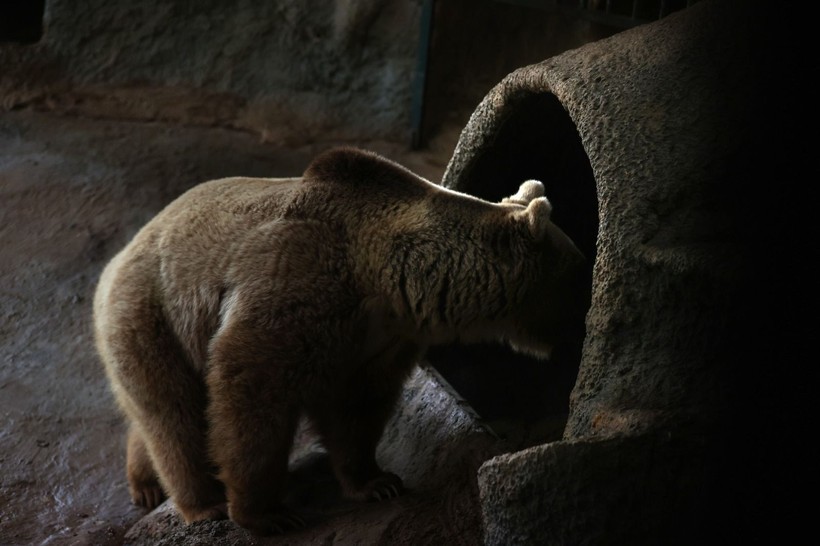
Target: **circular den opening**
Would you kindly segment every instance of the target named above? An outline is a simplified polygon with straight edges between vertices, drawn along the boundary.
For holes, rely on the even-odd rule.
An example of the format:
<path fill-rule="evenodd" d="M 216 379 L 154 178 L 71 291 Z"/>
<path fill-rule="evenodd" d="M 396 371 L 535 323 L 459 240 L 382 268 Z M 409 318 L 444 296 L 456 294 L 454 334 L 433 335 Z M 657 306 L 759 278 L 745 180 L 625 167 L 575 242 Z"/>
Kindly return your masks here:
<path fill-rule="evenodd" d="M 490 145 L 471 159 L 457 190 L 495 202 L 516 192 L 521 181 L 536 178 L 545 184 L 546 194 L 554 206 L 553 219 L 572 239 L 588 259 L 585 284 L 591 288 L 598 230 L 597 190 L 591 166 L 576 127 L 558 99 L 551 92 L 523 95 L 511 104 Z M 571 344 L 557 349 L 549 362 L 540 361 L 515 353 L 505 346 L 484 344 L 468 345 L 454 344 L 431 348 L 427 355 L 428 362 L 495 432 L 502 436 L 521 433 L 520 427 L 526 427 L 524 443 L 534 444 L 560 439 L 569 411 L 569 396 L 577 377 L 585 334 L 585 325 L 579 322 L 576 337 Z"/>

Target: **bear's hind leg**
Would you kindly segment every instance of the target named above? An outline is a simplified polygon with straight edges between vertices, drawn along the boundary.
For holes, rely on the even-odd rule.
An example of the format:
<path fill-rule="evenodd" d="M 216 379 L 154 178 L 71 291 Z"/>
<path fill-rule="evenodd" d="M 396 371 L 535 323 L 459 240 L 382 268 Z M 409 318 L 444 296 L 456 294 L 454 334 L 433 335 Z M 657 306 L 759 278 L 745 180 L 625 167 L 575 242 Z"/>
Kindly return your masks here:
<path fill-rule="evenodd" d="M 208 368 L 210 441 L 212 457 L 219 467 L 219 476 L 226 488 L 229 518 L 239 525 L 261 535 L 277 534 L 304 527 L 305 523 L 299 516 L 289 511 L 282 502 L 290 452 L 299 416 L 299 386 L 286 377 L 288 366 L 285 362 L 271 362 L 267 355 L 277 352 L 262 350 L 259 341 L 262 336 L 248 336 L 227 329 L 214 342 Z"/>
<path fill-rule="evenodd" d="M 187 376 L 193 375 L 193 371 L 177 369 L 178 375 L 170 372 L 175 368 L 169 365 L 165 372 L 164 381 L 155 383 L 152 388 L 132 392 L 132 406 L 139 408 L 128 413 L 136 421 L 142 443 L 162 486 L 187 523 L 210 519 L 221 519 L 225 517 L 223 485 L 215 478 L 216 471 L 207 456 L 206 438 L 204 385 Z M 136 453 L 141 446 L 138 442 L 134 447 Z M 140 401 L 134 404 L 134 397 Z"/>
<path fill-rule="evenodd" d="M 214 476 L 215 470 L 207 455 L 205 414 L 206 396 L 204 380 L 187 359 L 175 336 L 168 327 L 161 311 L 149 303 L 139 300 L 127 308 L 128 314 L 105 321 L 98 328 L 104 361 L 119 404 L 131 423 L 131 430 L 129 438 L 127 475 L 133 500 L 149 507 L 156 502 L 159 492 L 153 484 L 153 475 L 187 522 L 224 517 L 224 511 L 218 507 L 224 503 L 224 488 Z"/>
<path fill-rule="evenodd" d="M 165 499 L 165 495 L 144 442 L 135 425 L 131 424 L 128 435 L 127 448 L 127 459 L 126 472 L 132 501 L 139 506 L 150 509 L 156 508 Z"/>

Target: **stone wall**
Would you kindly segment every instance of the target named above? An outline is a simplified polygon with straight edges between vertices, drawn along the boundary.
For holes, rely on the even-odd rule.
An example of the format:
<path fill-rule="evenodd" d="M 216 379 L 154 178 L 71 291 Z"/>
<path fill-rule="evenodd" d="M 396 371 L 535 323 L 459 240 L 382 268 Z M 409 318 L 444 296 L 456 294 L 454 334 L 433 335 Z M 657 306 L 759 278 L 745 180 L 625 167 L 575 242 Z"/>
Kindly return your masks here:
<path fill-rule="evenodd" d="M 93 116 L 166 120 L 232 126 L 261 132 L 268 141 L 281 141 L 362 137 L 404 139 L 409 134 L 410 96 L 416 65 L 421 0 L 306 0 L 280 0 L 273 2 L 238 2 L 171 0 L 143 0 L 136 2 L 46 0 L 43 37 L 36 45 L 24 47 L 0 47 L 0 95 L 6 108 L 35 103 L 47 108 Z"/>
<path fill-rule="evenodd" d="M 0 110 L 28 107 L 100 118 L 166 121 L 250 130 L 273 144 L 296 145 L 317 141 L 382 139 L 409 144 L 415 133 L 425 132 L 419 143 L 424 144 L 447 124 L 461 128 L 478 102 L 493 84 L 511 70 L 620 30 L 590 23 L 577 13 L 568 14 L 492 0 L 436 0 L 429 22 L 423 19 L 424 0 L 278 0 L 269 2 L 201 0 L 142 0 L 135 2 L 45 0 L 41 39 L 33 41 L 21 37 L 38 34 L 34 28 L 18 34 L 8 30 L 25 14 L 0 6 L 0 84 Z M 426 65 L 422 46 L 429 43 Z"/>
<path fill-rule="evenodd" d="M 512 72 L 488 93 L 465 127 L 443 180 L 444 186 L 486 197 L 511 191 L 526 177 L 543 179 L 556 211 L 555 219 L 592 259 L 592 303 L 586 321 L 586 335 L 562 440 L 499 456 L 484 464 L 479 472 L 486 544 L 729 544 L 789 542 L 810 507 L 799 499 L 811 494 L 804 480 L 810 461 L 803 437 L 811 427 L 812 388 L 807 363 L 809 305 L 802 295 L 811 284 L 804 251 L 813 247 L 804 176 L 812 162 L 800 126 L 806 115 L 805 49 L 798 46 L 801 36 L 763 2 L 706 0 L 668 17 Z"/>

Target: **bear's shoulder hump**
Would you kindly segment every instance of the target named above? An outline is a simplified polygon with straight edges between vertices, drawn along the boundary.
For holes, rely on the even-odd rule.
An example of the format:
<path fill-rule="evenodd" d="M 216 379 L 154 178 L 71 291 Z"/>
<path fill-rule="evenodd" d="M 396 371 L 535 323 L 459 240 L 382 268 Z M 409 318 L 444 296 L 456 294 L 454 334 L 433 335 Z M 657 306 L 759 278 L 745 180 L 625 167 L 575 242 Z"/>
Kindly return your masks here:
<path fill-rule="evenodd" d="M 401 165 L 374 152 L 350 146 L 339 146 L 330 149 L 318 155 L 308 166 L 303 175 L 304 180 L 338 184 L 375 187 L 393 187 L 400 186 L 406 188 L 410 187 L 425 188 L 432 184 Z"/>

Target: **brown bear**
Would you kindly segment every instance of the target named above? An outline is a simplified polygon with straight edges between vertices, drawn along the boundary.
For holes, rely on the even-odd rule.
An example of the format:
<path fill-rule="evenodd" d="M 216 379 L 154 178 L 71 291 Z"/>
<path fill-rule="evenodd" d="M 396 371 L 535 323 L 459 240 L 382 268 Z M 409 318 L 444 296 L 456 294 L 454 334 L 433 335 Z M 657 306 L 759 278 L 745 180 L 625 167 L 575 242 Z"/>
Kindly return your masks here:
<path fill-rule="evenodd" d="M 342 146 L 320 154 L 299 179 L 229 178 L 202 183 L 180 196 L 149 222 L 103 270 L 94 299 L 95 340 L 117 403 L 130 424 L 127 446 L 127 478 L 134 503 L 152 509 L 168 495 L 187 522 L 224 517 L 258 533 L 281 532 L 304 523 L 282 505 L 283 482 L 297 422 L 304 414 L 321 437 L 344 493 L 352 499 L 387 499 L 402 492 L 401 479 L 380 469 L 375 460 L 376 447 L 408 375 L 429 346 L 440 343 L 496 340 L 543 358 L 563 336 L 565 320 L 587 309 L 577 287 L 585 260 L 571 240 L 550 220 L 551 206 L 539 181 L 525 181 L 518 193 L 497 204 L 443 188 L 374 153 Z"/>

